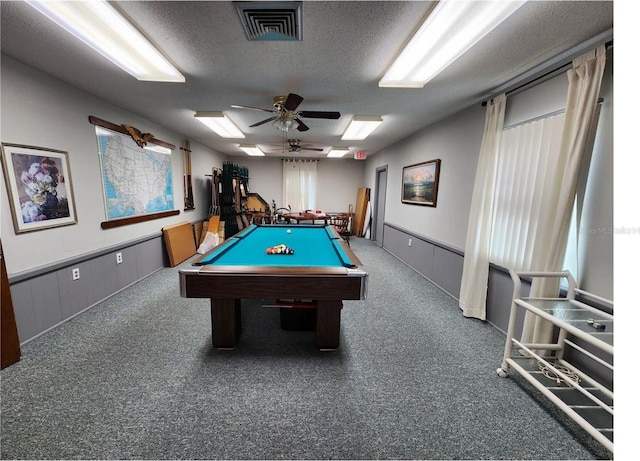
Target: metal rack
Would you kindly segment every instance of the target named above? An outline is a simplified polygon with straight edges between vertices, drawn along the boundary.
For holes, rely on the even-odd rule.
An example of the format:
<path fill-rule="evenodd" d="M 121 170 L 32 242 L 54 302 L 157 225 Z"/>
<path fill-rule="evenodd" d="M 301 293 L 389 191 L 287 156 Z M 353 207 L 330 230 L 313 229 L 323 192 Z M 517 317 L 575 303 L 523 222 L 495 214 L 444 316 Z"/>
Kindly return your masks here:
<path fill-rule="evenodd" d="M 613 389 L 566 359 L 569 348 L 601 367 L 613 373 L 613 315 L 585 303 L 597 304 L 613 310 L 613 302 L 577 288 L 575 280 L 569 272 L 521 272 L 509 270 L 514 284 L 514 289 L 503 362 L 497 373 L 504 378 L 511 367 L 516 371 L 606 448 L 613 453 Z M 548 321 L 558 328 L 557 341 L 548 343 L 523 343 L 515 338 L 516 320 L 519 309 L 523 309 Z M 537 277 L 565 278 L 568 283 L 567 295 L 563 298 L 534 298 L 522 296 L 522 279 Z M 576 295 L 584 301 L 576 301 Z"/>
<path fill-rule="evenodd" d="M 249 174 L 248 167 L 235 164 L 231 162 L 224 162 L 223 165 L 221 179 L 221 205 L 220 210 L 221 220 L 225 222 L 225 234 L 227 238 L 234 235 L 239 231 L 245 228 L 250 224 L 246 215 L 247 205 Z"/>

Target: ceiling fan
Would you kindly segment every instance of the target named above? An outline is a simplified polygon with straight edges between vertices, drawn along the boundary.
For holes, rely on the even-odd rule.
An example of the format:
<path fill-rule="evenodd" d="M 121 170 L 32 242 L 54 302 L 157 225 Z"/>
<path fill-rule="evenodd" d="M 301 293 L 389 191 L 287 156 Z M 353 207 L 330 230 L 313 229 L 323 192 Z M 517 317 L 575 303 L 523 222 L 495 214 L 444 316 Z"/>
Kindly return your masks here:
<path fill-rule="evenodd" d="M 242 105 L 233 105 L 230 107 L 237 108 L 254 110 L 273 113 L 273 116 L 249 126 L 256 127 L 272 121 L 275 127 L 282 131 L 288 131 L 292 128 L 302 132 L 309 130 L 309 127 L 300 120 L 300 118 L 339 119 L 341 113 L 333 111 L 296 111 L 296 110 L 304 98 L 294 93 L 291 93 L 285 96 L 278 96 L 274 97 L 273 109 L 266 109 Z"/>
<path fill-rule="evenodd" d="M 277 151 L 281 150 L 283 154 L 289 153 L 292 154 L 297 154 L 303 151 L 311 151 L 322 152 L 326 149 L 322 148 L 313 147 L 309 144 L 300 144 L 300 140 L 296 139 L 289 139 L 284 142 L 282 146 L 278 145 L 272 145 L 278 147 Z M 274 153 L 277 150 L 273 150 Z"/>

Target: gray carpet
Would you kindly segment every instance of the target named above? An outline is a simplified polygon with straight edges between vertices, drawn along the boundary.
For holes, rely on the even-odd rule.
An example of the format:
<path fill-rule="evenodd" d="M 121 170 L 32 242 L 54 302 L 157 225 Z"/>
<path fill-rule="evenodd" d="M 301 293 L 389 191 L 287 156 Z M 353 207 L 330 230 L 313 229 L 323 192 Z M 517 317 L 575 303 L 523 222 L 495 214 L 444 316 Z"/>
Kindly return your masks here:
<path fill-rule="evenodd" d="M 456 301 L 370 241 L 352 238 L 351 245 L 370 273 L 368 300 L 346 302 L 342 313 L 341 346 L 337 352 L 321 353 L 315 348 L 313 332 L 280 330 L 278 310 L 259 308 L 260 301 L 243 301 L 242 335 L 235 351 L 218 351 L 212 347 L 208 300 L 179 298 L 177 268 L 166 268 L 23 347 L 23 360 L 1 372 L 1 456 L 8 459 L 612 459 L 609 453 L 511 373 L 507 379 L 497 376 L 506 337 L 487 323 L 462 317 Z"/>

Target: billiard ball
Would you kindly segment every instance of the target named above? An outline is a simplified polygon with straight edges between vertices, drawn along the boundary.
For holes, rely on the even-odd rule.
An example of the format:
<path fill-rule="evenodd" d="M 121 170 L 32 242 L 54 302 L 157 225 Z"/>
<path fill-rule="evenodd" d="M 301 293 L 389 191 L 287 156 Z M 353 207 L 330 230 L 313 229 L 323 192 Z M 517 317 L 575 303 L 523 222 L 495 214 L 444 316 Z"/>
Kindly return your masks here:
<path fill-rule="evenodd" d="M 291 233 L 291 229 L 287 229 L 286 233 L 289 234 Z"/>

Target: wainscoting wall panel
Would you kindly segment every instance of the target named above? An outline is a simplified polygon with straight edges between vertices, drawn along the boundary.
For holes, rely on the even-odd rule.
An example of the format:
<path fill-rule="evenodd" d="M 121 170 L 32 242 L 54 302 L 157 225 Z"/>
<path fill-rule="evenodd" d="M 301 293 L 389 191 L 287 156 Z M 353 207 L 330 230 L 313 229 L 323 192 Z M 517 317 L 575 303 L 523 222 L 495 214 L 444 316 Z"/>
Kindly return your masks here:
<path fill-rule="evenodd" d="M 162 267 L 168 266 L 168 256 L 164 246 L 164 241 L 161 237 L 144 241 L 135 246 L 135 261 L 137 265 L 137 274 L 150 274 Z"/>
<path fill-rule="evenodd" d="M 490 266 L 488 281 L 487 304 L 487 321 L 506 334 L 508 326 L 513 292 L 513 282 L 507 270 L 496 266 Z M 519 309 L 517 319 L 517 327 L 516 334 L 519 338 L 521 334 L 524 315 L 523 309 Z M 524 294 L 528 295 L 530 287 L 530 282 L 523 280 L 522 285 Z"/>
<path fill-rule="evenodd" d="M 112 247 L 31 271 L 12 275 L 9 279 L 19 337 L 22 344 L 31 340 L 158 270 L 168 265 L 168 259 L 164 245 L 162 234 L 158 233 L 117 247 Z M 79 268 L 80 276 L 79 280 L 73 280 L 72 271 Z M 119 252 L 122 256 L 122 262 L 118 264 L 116 256 Z"/>
<path fill-rule="evenodd" d="M 450 249 L 439 246 L 434 246 L 434 259 L 433 282 L 457 299 L 459 298 L 461 280 L 463 267 L 463 258 L 462 254 Z"/>
<path fill-rule="evenodd" d="M 14 310 L 18 332 L 18 336 L 22 344 L 28 339 L 35 337 L 39 331 L 37 324 L 32 292 L 30 283 L 20 283 L 10 284 L 10 288 L 14 306 Z"/>
<path fill-rule="evenodd" d="M 464 257 L 463 251 L 432 241 L 425 237 L 385 223 L 384 232 L 383 248 L 442 289 L 454 298 L 459 299 Z M 513 283 L 507 269 L 498 266 L 490 265 L 488 283 L 486 321 L 506 334 L 508 326 L 513 293 Z M 613 374 L 610 369 L 594 361 L 587 356 L 569 348 L 566 357 L 573 363 L 610 387 L 613 383 Z M 593 347 L 571 336 L 572 340 L 588 351 L 606 361 L 612 359 L 600 353 Z M 519 309 L 516 319 L 516 337 L 521 337 L 524 318 L 524 309 Z M 523 279 L 523 295 L 528 295 L 530 288 L 530 282 Z M 501 363 L 503 357 L 496 357 L 496 366 Z M 407 243 L 411 240 L 411 246 Z"/>
<path fill-rule="evenodd" d="M 463 259 L 462 251 L 438 242 L 433 241 L 424 236 L 413 233 L 396 226 L 385 223 L 384 228 L 383 248 L 455 298 L 459 298 L 459 288 L 462 275 Z"/>
<path fill-rule="evenodd" d="M 31 284 L 31 290 L 33 306 L 35 312 L 36 326 L 39 331 L 43 331 L 59 323 L 62 319 L 62 308 L 59 295 L 58 281 L 56 273 L 52 272 L 39 277 L 38 283 Z"/>
<path fill-rule="evenodd" d="M 454 298 L 459 299 L 464 260 L 464 254 L 462 250 L 458 249 L 390 224 L 384 222 L 384 233 L 383 248 L 438 286 Z M 487 321 L 503 332 L 507 331 L 513 288 L 513 284 L 507 270 L 496 266 L 491 266 L 489 272 L 487 302 Z"/>

